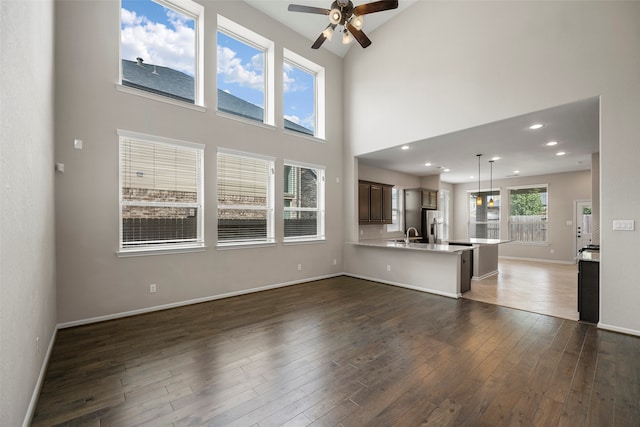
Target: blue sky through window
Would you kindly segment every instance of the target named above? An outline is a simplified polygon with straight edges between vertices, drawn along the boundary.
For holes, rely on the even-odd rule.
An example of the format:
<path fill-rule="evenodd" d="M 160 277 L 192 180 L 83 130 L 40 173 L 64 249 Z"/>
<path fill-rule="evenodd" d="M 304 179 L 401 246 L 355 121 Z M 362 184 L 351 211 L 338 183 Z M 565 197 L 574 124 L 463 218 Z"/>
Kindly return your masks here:
<path fill-rule="evenodd" d="M 292 64 L 285 62 L 283 75 L 284 95 L 284 117 L 289 120 L 315 132 L 315 76 Z"/>
<path fill-rule="evenodd" d="M 145 63 L 168 67 L 182 72 L 191 76 L 195 76 L 195 20 L 187 16 L 149 0 L 122 0 L 121 19 L 121 51 L 122 59 L 135 61 L 137 57 L 142 57 Z"/>

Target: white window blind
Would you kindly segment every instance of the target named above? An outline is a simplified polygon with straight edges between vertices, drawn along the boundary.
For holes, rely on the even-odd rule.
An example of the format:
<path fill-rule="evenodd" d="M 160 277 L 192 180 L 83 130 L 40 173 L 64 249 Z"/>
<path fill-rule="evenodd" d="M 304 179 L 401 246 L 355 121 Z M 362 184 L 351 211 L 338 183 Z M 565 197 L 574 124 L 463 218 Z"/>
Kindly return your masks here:
<path fill-rule="evenodd" d="M 274 241 L 273 220 L 273 172 L 274 164 L 273 160 L 241 154 L 219 151 L 217 158 L 218 219 L 218 243 L 269 243 Z"/>
<path fill-rule="evenodd" d="M 306 166 L 285 161 L 284 170 L 284 241 L 303 240 L 313 240 L 324 239 L 324 168 L 318 167 Z"/>
<path fill-rule="evenodd" d="M 165 249 L 179 247 L 200 247 L 204 246 L 202 221 L 203 215 L 203 184 L 202 180 L 203 146 L 184 142 L 123 131 L 119 131 L 120 137 L 120 210 L 121 222 L 120 249 Z"/>

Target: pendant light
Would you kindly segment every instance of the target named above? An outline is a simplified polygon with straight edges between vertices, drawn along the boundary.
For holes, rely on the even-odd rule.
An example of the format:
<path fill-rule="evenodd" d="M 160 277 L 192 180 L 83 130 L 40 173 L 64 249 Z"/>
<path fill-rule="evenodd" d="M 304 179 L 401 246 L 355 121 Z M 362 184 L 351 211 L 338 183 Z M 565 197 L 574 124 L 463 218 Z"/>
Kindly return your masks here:
<path fill-rule="evenodd" d="M 478 160 L 478 193 L 476 199 L 476 205 L 478 206 L 482 206 L 483 202 L 482 197 L 480 193 L 480 159 L 482 155 L 483 154 L 477 154 Z"/>
<path fill-rule="evenodd" d="M 494 201 L 492 195 L 493 190 L 492 183 L 492 168 L 494 160 L 491 160 L 489 161 L 490 165 L 490 188 L 491 196 L 489 201 L 488 204 L 489 207 L 494 207 Z"/>

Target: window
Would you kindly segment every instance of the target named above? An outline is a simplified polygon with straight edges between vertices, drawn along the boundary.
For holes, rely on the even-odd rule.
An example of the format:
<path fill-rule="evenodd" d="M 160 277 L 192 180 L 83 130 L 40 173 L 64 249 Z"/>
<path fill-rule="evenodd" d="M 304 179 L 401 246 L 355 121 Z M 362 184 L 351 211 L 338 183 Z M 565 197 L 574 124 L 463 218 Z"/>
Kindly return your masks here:
<path fill-rule="evenodd" d="M 324 230 L 324 190 L 325 172 L 323 167 L 293 163 L 285 160 L 284 169 L 284 241 L 309 240 L 323 240 L 325 235 Z"/>
<path fill-rule="evenodd" d="M 321 138 L 324 138 L 324 68 L 291 51 L 284 49 L 283 78 L 284 120 L 284 129 Z"/>
<path fill-rule="evenodd" d="M 218 224 L 218 244 L 223 246 L 227 244 L 241 244 L 274 243 L 273 207 L 274 169 L 274 159 L 260 156 L 220 149 L 217 155 Z"/>
<path fill-rule="evenodd" d="M 203 6 L 191 0 L 121 0 L 121 81 L 122 85 L 158 95 L 162 98 L 172 99 L 199 105 L 203 105 L 203 87 L 202 83 L 203 69 L 202 47 L 203 19 Z"/>
<path fill-rule="evenodd" d="M 439 199 L 438 205 L 442 211 L 443 223 L 443 233 L 442 240 L 447 241 L 449 240 L 450 230 L 450 191 L 442 188 L 439 192 Z"/>
<path fill-rule="evenodd" d="M 392 189 L 392 223 L 387 225 L 387 232 L 399 231 L 404 232 L 403 219 L 403 208 L 402 203 L 403 197 L 403 190 L 394 186 Z"/>
<path fill-rule="evenodd" d="M 469 238 L 500 239 L 500 191 L 481 191 L 480 193 L 476 192 L 469 192 L 468 202 L 469 204 Z M 482 205 L 478 206 L 476 200 L 478 194 L 480 194 L 482 201 Z M 489 207 L 489 201 L 493 197 L 494 207 Z"/>
<path fill-rule="evenodd" d="M 168 250 L 204 247 L 203 228 L 203 145 L 119 130 L 120 148 L 120 252 L 134 252 L 144 250 Z"/>
<path fill-rule="evenodd" d="M 241 117 L 248 120 L 260 122 L 273 126 L 275 125 L 274 112 L 274 43 L 267 39 L 219 15 L 218 16 L 217 47 L 217 111 Z"/>
<path fill-rule="evenodd" d="M 537 186 L 513 187 L 508 189 L 509 193 L 509 238 L 513 241 L 527 243 L 548 243 L 547 227 L 548 221 L 548 185 L 539 185 Z"/>

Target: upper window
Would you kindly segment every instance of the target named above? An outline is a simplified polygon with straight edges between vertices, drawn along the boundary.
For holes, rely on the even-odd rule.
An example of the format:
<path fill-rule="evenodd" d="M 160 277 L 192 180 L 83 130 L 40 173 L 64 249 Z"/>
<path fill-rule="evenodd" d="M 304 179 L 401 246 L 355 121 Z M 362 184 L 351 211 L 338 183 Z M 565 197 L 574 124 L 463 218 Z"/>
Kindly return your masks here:
<path fill-rule="evenodd" d="M 267 39 L 219 15 L 218 16 L 217 47 L 217 105 L 218 111 L 231 114 L 270 125 L 275 125 L 274 114 L 274 92 L 273 71 L 274 43 Z"/>
<path fill-rule="evenodd" d="M 443 230 L 442 240 L 447 241 L 449 240 L 450 232 L 450 191 L 445 189 L 441 189 L 438 191 L 439 195 L 439 200 L 437 204 L 440 209 L 442 213 L 443 223 Z"/>
<path fill-rule="evenodd" d="M 481 191 L 480 193 L 476 192 L 469 192 L 468 202 L 469 204 L 469 227 L 468 234 L 470 238 L 500 239 L 500 195 L 499 191 Z M 482 203 L 478 205 L 477 198 L 479 193 Z M 493 206 L 491 206 L 491 200 L 493 200 Z"/>
<path fill-rule="evenodd" d="M 204 146 L 197 144 L 119 130 L 120 148 L 120 252 L 147 250 L 185 249 L 204 246 L 203 229 L 203 187 L 202 178 Z"/>
<path fill-rule="evenodd" d="M 319 240 L 324 239 L 324 183 L 325 179 L 324 168 L 285 161 L 284 168 L 284 241 L 307 240 Z"/>
<path fill-rule="evenodd" d="M 203 106 L 203 91 L 202 78 L 203 72 L 202 47 L 203 6 L 190 0 L 121 0 L 121 81 L 123 86 L 131 87 L 165 97 Z"/>
<path fill-rule="evenodd" d="M 392 196 L 392 223 L 387 225 L 387 232 L 400 231 L 404 231 L 403 224 L 403 208 L 402 204 L 403 196 L 402 198 L 403 190 L 396 187 L 393 187 L 391 192 Z"/>
<path fill-rule="evenodd" d="M 548 243 L 548 185 L 540 185 L 538 186 L 515 187 L 509 188 L 509 237 L 512 241 L 528 243 Z"/>
<path fill-rule="evenodd" d="M 324 68 L 284 48 L 283 79 L 284 123 L 284 128 L 292 131 L 317 137 L 324 138 Z"/>
<path fill-rule="evenodd" d="M 218 245 L 232 244 L 274 243 L 273 205 L 274 189 L 274 159 L 266 157 L 220 149 L 217 156 L 218 228 Z"/>

